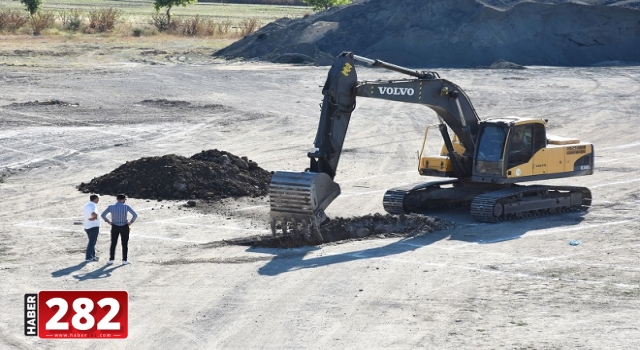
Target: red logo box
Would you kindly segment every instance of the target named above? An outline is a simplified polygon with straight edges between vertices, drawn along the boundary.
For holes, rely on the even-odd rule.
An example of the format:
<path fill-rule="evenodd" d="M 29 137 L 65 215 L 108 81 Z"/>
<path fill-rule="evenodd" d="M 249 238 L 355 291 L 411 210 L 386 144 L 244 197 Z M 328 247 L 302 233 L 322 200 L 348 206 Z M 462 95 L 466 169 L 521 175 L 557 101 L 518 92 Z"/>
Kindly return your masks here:
<path fill-rule="evenodd" d="M 43 339 L 123 339 L 128 337 L 128 293 L 124 291 L 40 291 L 37 299 L 38 311 L 38 336 Z"/>

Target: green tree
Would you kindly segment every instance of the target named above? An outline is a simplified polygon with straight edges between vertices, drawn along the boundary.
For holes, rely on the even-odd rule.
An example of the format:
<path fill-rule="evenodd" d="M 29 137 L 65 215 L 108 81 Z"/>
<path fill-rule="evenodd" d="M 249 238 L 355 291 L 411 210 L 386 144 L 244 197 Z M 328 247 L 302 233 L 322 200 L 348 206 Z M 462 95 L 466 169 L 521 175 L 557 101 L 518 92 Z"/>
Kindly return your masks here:
<path fill-rule="evenodd" d="M 32 17 L 40 8 L 42 6 L 43 0 L 20 0 L 20 2 L 24 4 L 29 12 Z"/>
<path fill-rule="evenodd" d="M 312 6 L 314 11 L 320 11 L 325 10 L 333 6 L 343 5 L 352 3 L 352 0 L 303 0 L 304 2 L 310 6 Z"/>
<path fill-rule="evenodd" d="M 185 7 L 189 4 L 193 4 L 197 2 L 197 0 L 154 0 L 154 8 L 158 13 L 162 8 L 166 7 L 167 23 L 169 25 L 171 20 L 171 16 L 170 11 L 173 6 L 181 6 Z"/>

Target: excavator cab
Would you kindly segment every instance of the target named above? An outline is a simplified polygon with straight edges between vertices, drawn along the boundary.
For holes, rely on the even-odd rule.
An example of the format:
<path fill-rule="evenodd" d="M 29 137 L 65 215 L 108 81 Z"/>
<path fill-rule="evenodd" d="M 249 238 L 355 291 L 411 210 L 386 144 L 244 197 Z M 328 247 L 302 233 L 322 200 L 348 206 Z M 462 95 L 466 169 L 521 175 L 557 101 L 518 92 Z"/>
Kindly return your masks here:
<path fill-rule="evenodd" d="M 489 182 L 503 182 L 496 179 L 506 176 L 505 170 L 529 162 L 535 153 L 546 146 L 544 121 L 540 119 L 510 118 L 501 118 L 497 120 L 482 121 L 480 124 L 476 151 L 473 164 L 473 172 L 477 175 L 493 179 Z M 424 145 L 420 157 L 419 171 L 421 175 L 448 177 L 455 177 L 455 167 L 444 144 L 439 155 L 435 156 L 422 156 Z M 466 150 L 455 133 L 450 140 L 456 155 L 463 155 Z M 427 133 L 425 131 L 425 144 Z"/>
<path fill-rule="evenodd" d="M 593 145 L 581 142 L 577 139 L 559 138 L 546 134 L 546 121 L 538 118 L 505 117 L 485 120 L 480 123 L 473 168 L 472 181 L 479 182 L 503 184 L 591 174 L 593 170 Z"/>
<path fill-rule="evenodd" d="M 475 174 L 490 179 L 490 182 L 503 182 L 497 180 L 507 176 L 512 168 L 529 163 L 535 153 L 546 147 L 546 137 L 544 120 L 538 119 L 510 118 L 502 118 L 498 120 L 485 121 L 481 124 L 478 139 L 478 148 L 475 156 L 474 169 Z"/>

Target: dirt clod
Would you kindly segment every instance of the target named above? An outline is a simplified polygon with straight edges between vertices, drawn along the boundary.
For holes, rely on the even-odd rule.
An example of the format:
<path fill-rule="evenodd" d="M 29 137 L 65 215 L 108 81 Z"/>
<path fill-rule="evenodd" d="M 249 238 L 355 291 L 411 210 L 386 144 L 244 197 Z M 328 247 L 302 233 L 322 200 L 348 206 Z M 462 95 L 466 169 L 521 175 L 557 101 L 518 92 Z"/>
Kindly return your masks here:
<path fill-rule="evenodd" d="M 358 217 L 344 218 L 335 218 L 321 228 L 322 240 L 317 240 L 313 242 L 308 242 L 301 237 L 297 238 L 290 238 L 265 236 L 252 239 L 235 242 L 236 244 L 269 248 L 292 248 L 313 245 L 317 245 L 341 241 L 349 241 L 365 239 L 375 239 L 391 237 L 420 236 L 434 231 L 453 228 L 454 224 L 436 217 L 413 214 L 405 215 L 375 214 Z"/>

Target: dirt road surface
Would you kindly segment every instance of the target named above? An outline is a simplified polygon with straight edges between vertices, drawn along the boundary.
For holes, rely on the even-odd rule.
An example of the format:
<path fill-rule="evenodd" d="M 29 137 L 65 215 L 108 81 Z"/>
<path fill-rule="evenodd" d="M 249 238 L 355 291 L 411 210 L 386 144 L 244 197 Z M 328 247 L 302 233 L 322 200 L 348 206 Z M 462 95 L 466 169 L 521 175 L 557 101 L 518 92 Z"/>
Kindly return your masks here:
<path fill-rule="evenodd" d="M 482 118 L 513 115 L 549 118 L 549 133 L 594 142 L 597 157 L 595 175 L 548 182 L 584 186 L 593 190 L 594 202 L 589 212 L 522 221 L 489 224 L 473 222 L 465 211 L 433 214 L 456 225 L 452 228 L 418 236 L 357 240 L 291 249 L 255 248 L 223 241 L 268 235 L 268 198 L 226 199 L 211 207 L 183 207 L 184 201 L 129 199 L 140 218 L 132 227 L 129 254 L 132 265 L 121 266 L 118 246 L 115 265 L 108 266 L 108 227 L 103 224 L 97 246 L 100 263 L 83 263 L 87 237 L 78 223 L 88 195 L 77 190 L 79 184 L 110 172 L 125 162 L 145 157 L 175 154 L 188 157 L 203 150 L 217 149 L 248 157 L 267 170 L 304 170 L 315 137 L 326 67 L 221 62 L 199 52 L 161 46 L 127 47 L 95 42 L 82 46 L 33 41 L 28 51 L 2 48 L 0 54 L 0 256 L 0 349 L 146 349 L 169 348 L 216 349 L 415 349 L 627 349 L 640 347 L 640 270 L 639 257 L 640 162 L 638 130 L 640 67 L 555 68 L 534 66 L 524 70 L 442 69 L 437 73 L 463 87 Z M 435 114 L 424 107 L 361 99 L 354 113 L 336 179 L 344 191 L 327 210 L 328 217 L 351 217 L 384 212 L 381 204 L 384 191 L 393 186 L 420 181 L 416 157 L 426 125 L 437 123 Z M 45 340 L 24 336 L 24 294 L 43 290 L 127 290 L 130 304 L 129 337 L 123 340 Z M 400 74 L 362 67 L 358 72 L 361 79 L 400 78 Z M 101 196 L 100 210 L 115 201 L 114 196 Z M 141 101 L 162 99 L 177 103 L 149 104 Z"/>

